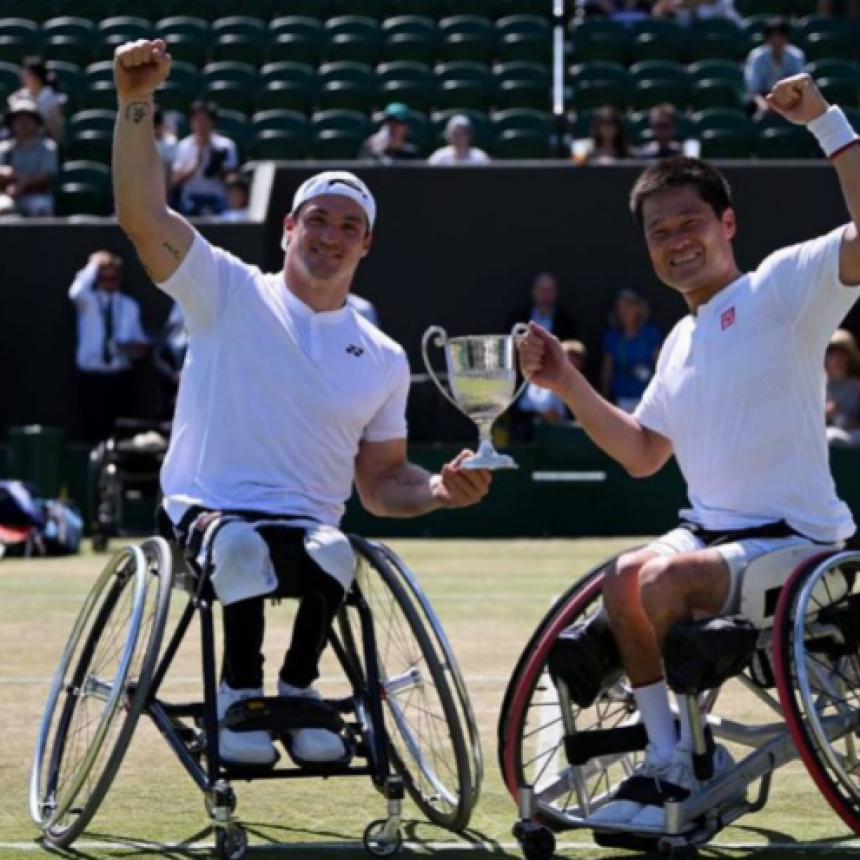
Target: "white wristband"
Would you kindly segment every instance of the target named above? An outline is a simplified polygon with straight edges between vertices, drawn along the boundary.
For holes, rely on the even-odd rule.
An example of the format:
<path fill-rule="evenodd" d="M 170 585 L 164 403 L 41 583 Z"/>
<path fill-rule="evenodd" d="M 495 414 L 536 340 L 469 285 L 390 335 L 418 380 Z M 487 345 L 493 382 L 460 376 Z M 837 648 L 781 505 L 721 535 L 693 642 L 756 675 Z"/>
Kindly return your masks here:
<path fill-rule="evenodd" d="M 832 157 L 854 143 L 860 142 L 860 139 L 852 127 L 841 108 L 837 106 L 830 106 L 827 111 L 807 124 L 807 129 L 814 134 L 827 158 Z"/>

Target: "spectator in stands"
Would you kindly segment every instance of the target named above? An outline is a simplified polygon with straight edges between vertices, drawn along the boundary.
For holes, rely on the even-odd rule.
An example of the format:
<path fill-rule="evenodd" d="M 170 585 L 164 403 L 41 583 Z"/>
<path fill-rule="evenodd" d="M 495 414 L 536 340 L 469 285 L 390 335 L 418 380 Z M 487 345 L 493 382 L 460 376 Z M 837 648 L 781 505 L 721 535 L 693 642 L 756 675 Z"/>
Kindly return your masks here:
<path fill-rule="evenodd" d="M 526 387 L 517 404 L 517 408 L 532 420 L 531 432 L 535 423 L 542 422 L 554 424 L 559 422 L 568 420 L 572 417 L 570 411 L 561 399 L 554 393 L 530 382 Z M 577 370 L 584 373 L 587 356 L 586 346 L 580 340 L 564 340 L 561 345 L 565 355 Z M 532 431 L 529 438 L 534 435 Z"/>
<path fill-rule="evenodd" d="M 742 17 L 734 5 L 734 0 L 659 0 L 654 6 L 653 13 L 654 17 L 670 18 L 682 24 L 688 24 L 695 20 L 709 20 L 720 19 L 732 21 L 740 25 Z"/>
<path fill-rule="evenodd" d="M 603 358 L 601 372 L 601 386 L 604 397 L 625 411 L 632 414 L 655 372 L 657 358 L 663 338 L 658 328 L 648 320 L 648 305 L 641 295 L 632 290 L 624 289 L 617 294 L 610 325 L 603 338 Z"/>
<path fill-rule="evenodd" d="M 23 98 L 11 104 L 5 115 L 5 122 L 11 133 L 11 138 L 0 142 L 0 214 L 15 214 L 30 217 L 44 217 L 53 215 L 54 201 L 51 185 L 58 172 L 59 164 L 57 145 L 54 141 L 40 134 L 44 121 L 35 102 Z"/>
<path fill-rule="evenodd" d="M 247 221 L 249 217 L 250 186 L 247 180 L 238 173 L 232 173 L 225 180 L 228 202 L 227 209 L 221 214 L 220 219 L 228 221 Z"/>
<path fill-rule="evenodd" d="M 220 215 L 228 206 L 225 178 L 228 173 L 237 169 L 239 165 L 237 148 L 233 141 L 215 132 L 218 115 L 216 105 L 199 101 L 193 103 L 190 110 L 191 135 L 180 141 L 177 147 L 172 174 L 172 186 L 179 191 L 179 205 L 184 214 L 193 216 Z"/>
<path fill-rule="evenodd" d="M 368 300 L 350 291 L 347 296 L 347 303 L 354 311 L 377 327 L 381 329 L 378 312 L 375 306 Z"/>
<path fill-rule="evenodd" d="M 671 104 L 664 104 L 653 107 L 649 113 L 649 140 L 637 150 L 637 157 L 644 159 L 659 159 L 678 156 L 684 153 L 684 144 L 679 140 L 679 136 L 677 131 L 676 110 Z"/>
<path fill-rule="evenodd" d="M 631 156 L 631 150 L 622 114 L 614 107 L 606 106 L 596 110 L 592 118 L 589 138 L 574 141 L 573 148 L 574 161 L 578 164 L 610 164 Z"/>
<path fill-rule="evenodd" d="M 149 341 L 142 328 L 139 305 L 134 299 L 120 292 L 122 277 L 122 259 L 107 251 L 97 251 L 91 255 L 86 266 L 78 272 L 68 294 L 77 312 L 78 343 L 77 348 L 77 365 L 80 372 L 80 386 L 85 440 L 94 443 L 103 440 L 112 434 L 116 418 L 133 417 L 135 392 L 133 362 L 144 357 L 148 349 Z"/>
<path fill-rule="evenodd" d="M 381 128 L 366 140 L 361 149 L 360 158 L 383 164 L 389 164 L 404 160 L 416 160 L 419 156 L 417 149 L 408 139 L 409 128 L 408 123 L 409 108 L 403 103 L 396 102 L 388 105 L 384 110 Z"/>
<path fill-rule="evenodd" d="M 55 74 L 48 69 L 43 58 L 36 56 L 25 58 L 20 70 L 22 88 L 10 95 L 8 100 L 10 105 L 20 100 L 28 100 L 34 102 L 44 122 L 47 133 L 53 140 L 60 142 L 62 138 L 64 97 L 61 93 L 59 83 Z"/>
<path fill-rule="evenodd" d="M 653 0 L 577 0 L 577 15 L 588 17 L 603 17 L 625 22 L 644 20 L 651 17 Z"/>
<path fill-rule="evenodd" d="M 173 418 L 181 373 L 184 363 L 188 345 L 188 334 L 180 306 L 175 302 L 159 335 L 153 350 L 154 362 L 159 381 L 158 414 L 159 420 L 169 421 Z"/>
<path fill-rule="evenodd" d="M 830 445 L 842 447 L 860 447 L 860 350 L 853 335 L 845 329 L 838 329 L 832 337 L 825 354 L 825 368 L 827 380 L 826 397 L 826 407 L 827 437 Z"/>
<path fill-rule="evenodd" d="M 841 3 L 837 0 L 819 0 L 817 9 L 817 13 L 823 16 L 831 17 L 835 17 L 841 13 L 850 20 L 855 21 L 860 21 L 860 0 L 845 0 Z"/>
<path fill-rule="evenodd" d="M 541 272 L 534 279 L 530 292 L 531 304 L 518 310 L 510 319 L 508 328 L 512 328 L 515 323 L 537 322 L 560 340 L 572 339 L 576 333 L 576 326 L 571 316 L 562 308 L 558 306 L 559 287 L 556 276 L 549 272 Z"/>
<path fill-rule="evenodd" d="M 154 109 L 153 120 L 155 143 L 165 174 L 166 187 L 169 188 L 178 144 L 176 136 L 167 126 L 163 109 L 159 105 Z"/>
<path fill-rule="evenodd" d="M 747 92 L 753 113 L 757 116 L 767 113 L 770 109 L 766 100 L 767 95 L 779 81 L 804 71 L 806 64 L 804 52 L 790 42 L 791 31 L 788 22 L 781 18 L 774 18 L 767 21 L 763 29 L 763 44 L 753 49 L 748 56 L 745 65 L 745 79 Z"/>
<path fill-rule="evenodd" d="M 439 149 L 432 153 L 429 159 L 429 164 L 437 166 L 466 165 L 477 165 L 486 164 L 491 160 L 485 151 L 472 145 L 474 136 L 472 123 L 468 116 L 458 114 L 451 117 L 446 124 L 444 135 L 448 145 Z"/>

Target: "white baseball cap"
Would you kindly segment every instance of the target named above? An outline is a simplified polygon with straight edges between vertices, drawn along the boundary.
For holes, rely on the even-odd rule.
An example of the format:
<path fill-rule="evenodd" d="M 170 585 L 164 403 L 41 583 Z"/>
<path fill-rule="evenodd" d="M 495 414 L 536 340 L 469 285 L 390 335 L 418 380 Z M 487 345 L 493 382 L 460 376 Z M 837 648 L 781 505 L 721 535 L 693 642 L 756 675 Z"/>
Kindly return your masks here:
<path fill-rule="evenodd" d="M 303 204 L 314 198 L 324 195 L 337 195 L 347 197 L 359 204 L 367 218 L 369 230 L 373 230 L 376 214 L 376 201 L 364 182 L 352 173 L 345 171 L 325 171 L 309 178 L 297 190 L 293 199 L 291 214 L 295 214 Z M 285 251 L 289 240 L 285 232 L 281 245 Z"/>

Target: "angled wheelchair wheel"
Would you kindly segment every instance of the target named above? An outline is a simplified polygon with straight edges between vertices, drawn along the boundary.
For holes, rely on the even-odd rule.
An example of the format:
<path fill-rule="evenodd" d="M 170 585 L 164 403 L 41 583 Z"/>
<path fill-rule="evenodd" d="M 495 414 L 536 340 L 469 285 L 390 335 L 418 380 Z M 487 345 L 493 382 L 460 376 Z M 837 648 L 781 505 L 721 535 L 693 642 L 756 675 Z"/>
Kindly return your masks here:
<path fill-rule="evenodd" d="M 479 795 L 483 767 L 476 724 L 462 676 L 444 631 L 434 611 L 404 564 L 388 547 L 351 536 L 358 560 L 357 587 L 372 612 L 390 753 L 396 770 L 402 774 L 407 791 L 428 819 L 454 832 L 466 828 Z M 350 659 L 364 678 L 364 646 L 357 610 L 347 605 L 339 616 L 339 631 Z"/>
<path fill-rule="evenodd" d="M 70 845 L 96 813 L 121 763 L 147 697 L 167 619 L 171 588 L 170 546 L 160 538 L 152 538 L 137 547 L 124 547 L 111 558 L 90 592 L 72 630 L 53 679 L 40 729 L 31 775 L 30 810 L 33 820 L 42 828 L 46 841 L 59 848 Z"/>
<path fill-rule="evenodd" d="M 842 552 L 813 558 L 796 569 L 782 590 L 775 618 L 774 666 L 780 699 L 791 735 L 811 776 L 834 810 L 853 831 L 860 833 L 860 684 L 860 552 Z"/>
<path fill-rule="evenodd" d="M 596 616 L 601 608 L 601 582 L 607 563 L 587 573 L 558 600 L 536 629 L 516 666 L 503 701 L 498 731 L 499 759 L 503 780 L 515 801 L 519 801 L 520 789 L 532 788 L 534 819 L 558 831 L 577 826 L 577 821 L 587 817 L 591 809 L 605 800 L 614 786 L 629 775 L 640 755 L 635 752 L 611 752 L 589 760 L 583 755 L 583 765 L 570 765 L 565 743 L 565 717 L 573 728 L 574 736 L 619 728 L 639 733 L 639 717 L 631 689 L 619 674 L 596 687 L 594 701 L 581 707 L 573 701 L 563 701 L 558 688 L 550 676 L 548 662 L 553 646 L 563 632 Z"/>

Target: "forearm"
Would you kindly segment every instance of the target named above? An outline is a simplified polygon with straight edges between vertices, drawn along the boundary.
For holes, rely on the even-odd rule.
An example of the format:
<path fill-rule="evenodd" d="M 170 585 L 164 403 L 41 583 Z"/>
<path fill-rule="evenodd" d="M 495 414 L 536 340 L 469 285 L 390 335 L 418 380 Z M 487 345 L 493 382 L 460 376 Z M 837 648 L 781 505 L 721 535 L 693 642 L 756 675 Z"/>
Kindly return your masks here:
<path fill-rule="evenodd" d="M 860 232 L 860 145 L 855 144 L 849 147 L 836 156 L 833 161 L 851 218 L 856 227 Z"/>
<path fill-rule="evenodd" d="M 50 189 L 52 177 L 50 173 L 39 173 L 20 180 L 17 187 L 20 194 L 26 194 L 47 193 Z"/>
<path fill-rule="evenodd" d="M 441 506 L 432 494 L 432 482 L 434 478 L 428 471 L 414 464 L 404 462 L 380 476 L 372 488 L 365 488 L 361 495 L 363 505 L 370 513 L 381 517 L 404 518 L 416 517 L 432 512 Z"/>
<path fill-rule="evenodd" d="M 78 272 L 69 290 L 69 297 L 74 301 L 81 297 L 86 291 L 93 288 L 97 279 L 98 269 L 97 263 L 93 262 L 89 262 L 85 267 Z"/>

